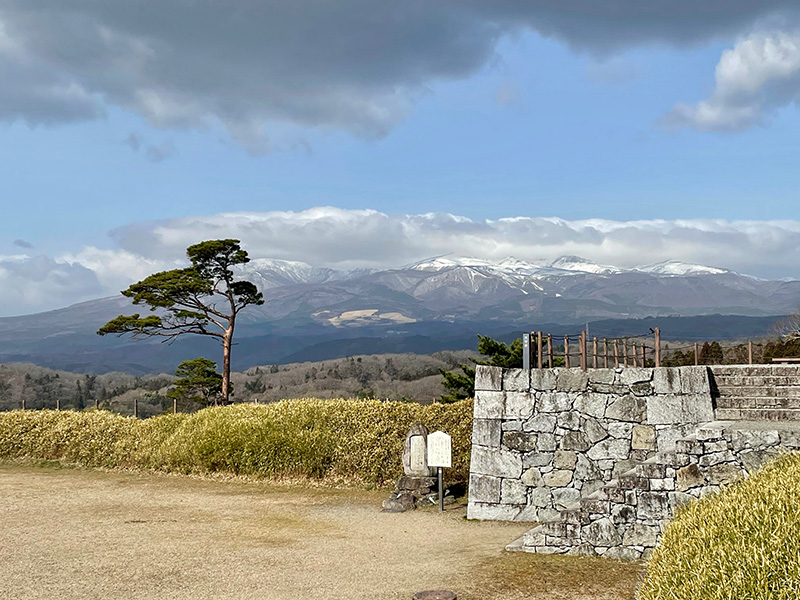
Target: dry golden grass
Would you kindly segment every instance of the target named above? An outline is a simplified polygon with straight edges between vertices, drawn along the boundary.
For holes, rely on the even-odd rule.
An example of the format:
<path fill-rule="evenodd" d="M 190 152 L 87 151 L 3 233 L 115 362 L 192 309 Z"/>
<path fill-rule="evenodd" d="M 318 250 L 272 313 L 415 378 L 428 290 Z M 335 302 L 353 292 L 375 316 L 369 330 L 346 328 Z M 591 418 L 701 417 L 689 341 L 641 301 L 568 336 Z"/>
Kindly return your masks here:
<path fill-rule="evenodd" d="M 455 590 L 461 600 L 582 599 L 630 599 L 640 566 L 609 561 L 505 553 L 502 548 L 529 528 L 525 524 L 466 522 L 464 506 L 451 507 L 442 515 L 436 509 L 397 514 L 380 513 L 379 506 L 387 491 L 342 490 L 270 484 L 212 481 L 182 476 L 93 471 L 0 464 L 0 598 L 18 600 L 59 599 L 236 599 L 285 600 L 299 598 L 408 600 L 417 590 L 442 588 Z"/>

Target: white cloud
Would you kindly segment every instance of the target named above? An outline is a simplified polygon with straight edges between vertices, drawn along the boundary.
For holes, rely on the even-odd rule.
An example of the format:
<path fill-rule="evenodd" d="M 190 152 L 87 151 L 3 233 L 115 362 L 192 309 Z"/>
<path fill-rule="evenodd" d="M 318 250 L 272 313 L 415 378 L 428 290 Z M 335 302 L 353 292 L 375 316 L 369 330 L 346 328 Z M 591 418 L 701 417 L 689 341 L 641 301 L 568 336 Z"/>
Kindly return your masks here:
<path fill-rule="evenodd" d="M 230 213 L 133 224 L 111 232 L 117 248 L 107 249 L 88 247 L 52 258 L 23 255 L 0 257 L 0 315 L 12 315 L 56 308 L 87 299 L 118 294 L 120 290 L 154 272 L 186 266 L 185 248 L 204 239 L 238 238 L 252 258 L 273 258 L 303 261 L 315 266 L 345 269 L 364 267 L 383 269 L 397 267 L 438 255 L 466 256 L 498 261 L 510 256 L 529 261 L 551 261 L 563 255 L 578 255 L 600 263 L 630 268 L 671 259 L 720 267 L 767 278 L 800 278 L 800 267 L 795 259 L 800 249 L 800 221 L 733 221 L 709 219 L 615 221 L 598 219 L 568 221 L 560 218 L 512 217 L 493 220 L 475 220 L 462 216 L 443 213 L 392 215 L 373 210 L 348 210 L 332 207 L 321 207 L 300 211 Z"/>
<path fill-rule="evenodd" d="M 7 315 L 34 313 L 64 306 L 77 302 L 97 297 L 105 292 L 95 272 L 83 265 L 57 261 L 44 256 L 13 255 L 15 256 L 0 256 L 0 314 Z"/>
<path fill-rule="evenodd" d="M 765 122 L 779 109 L 800 100 L 800 30 L 787 31 L 757 31 L 738 41 L 734 48 L 724 51 L 716 68 L 716 89 L 709 98 L 694 105 L 678 104 L 663 118 L 663 123 L 670 128 L 687 127 L 703 131 L 741 131 Z"/>

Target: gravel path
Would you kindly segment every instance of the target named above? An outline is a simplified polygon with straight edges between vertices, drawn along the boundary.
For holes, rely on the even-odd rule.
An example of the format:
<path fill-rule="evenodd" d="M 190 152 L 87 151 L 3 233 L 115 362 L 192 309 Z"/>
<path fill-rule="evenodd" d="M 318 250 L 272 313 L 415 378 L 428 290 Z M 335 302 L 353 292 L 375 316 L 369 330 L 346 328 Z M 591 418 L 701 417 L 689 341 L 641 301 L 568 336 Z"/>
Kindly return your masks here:
<path fill-rule="evenodd" d="M 530 527 L 524 524 L 467 522 L 463 505 L 451 507 L 442 515 L 435 509 L 396 514 L 380 513 L 379 506 L 386 493 L 194 479 L 186 477 L 0 465 L 0 598 L 17 600 L 60 599 L 230 599 L 295 600 L 305 598 L 336 600 L 410 599 L 415 591 L 446 588 L 457 592 L 460 600 L 564 598 L 630 598 L 641 566 L 607 561 L 510 554 L 501 549 Z"/>

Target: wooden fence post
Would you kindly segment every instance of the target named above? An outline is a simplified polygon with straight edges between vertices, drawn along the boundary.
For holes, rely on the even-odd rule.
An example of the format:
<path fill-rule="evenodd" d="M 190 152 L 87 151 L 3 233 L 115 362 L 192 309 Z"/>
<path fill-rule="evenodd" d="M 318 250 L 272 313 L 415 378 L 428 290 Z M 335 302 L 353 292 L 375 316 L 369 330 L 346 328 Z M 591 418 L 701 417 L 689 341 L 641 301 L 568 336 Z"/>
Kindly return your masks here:
<path fill-rule="evenodd" d="M 613 342 L 615 368 L 619 368 L 619 359 L 618 344 L 618 340 L 614 339 Z"/>
<path fill-rule="evenodd" d="M 26 410 L 26 400 L 24 395 L 23 394 L 21 401 L 21 406 L 23 411 Z"/>
<path fill-rule="evenodd" d="M 609 355 L 608 340 L 607 338 L 604 338 L 603 342 L 604 346 L 604 368 L 608 368 Z"/>
<path fill-rule="evenodd" d="M 60 411 L 61 409 L 61 402 L 60 397 L 57 396 L 56 399 L 56 410 Z"/>
<path fill-rule="evenodd" d="M 553 355 L 552 334 L 548 332 L 547 337 L 547 344 L 548 364 L 548 368 L 553 368 Z"/>
<path fill-rule="evenodd" d="M 661 348 L 660 327 L 654 328 L 655 346 L 655 366 L 660 368 L 661 364 Z"/>
<path fill-rule="evenodd" d="M 623 365 L 624 367 L 628 367 L 628 340 L 624 338 L 623 343 Z"/>
<path fill-rule="evenodd" d="M 138 418 L 138 396 L 135 396 L 134 399 L 134 415 L 133 413 L 134 418 Z"/>
<path fill-rule="evenodd" d="M 175 397 L 173 397 L 173 414 L 177 414 L 177 398 Z M 435 402 L 435 399 L 434 400 Z M 257 404 L 257 401 L 256 402 Z"/>
<path fill-rule="evenodd" d="M 579 338 L 580 364 L 580 368 L 585 371 L 587 368 L 587 339 L 586 332 L 582 331 Z"/>
<path fill-rule="evenodd" d="M 695 366 L 699 366 L 699 346 L 698 342 L 694 342 L 694 352 Z"/>
<path fill-rule="evenodd" d="M 597 369 L 598 365 L 598 340 L 596 336 L 593 339 L 593 368 Z"/>
<path fill-rule="evenodd" d="M 569 336 L 565 335 L 564 338 L 564 344 L 565 362 L 565 366 L 566 368 L 570 368 L 569 348 Z"/>
<path fill-rule="evenodd" d="M 753 345 L 752 341 L 748 341 L 748 361 L 751 366 L 753 363 Z"/>
<path fill-rule="evenodd" d="M 542 336 L 542 332 L 538 330 L 537 335 L 537 365 L 539 369 L 543 369 L 543 357 Z"/>
<path fill-rule="evenodd" d="M 646 346 L 644 342 L 642 342 L 641 345 L 641 365 L 642 367 L 646 367 Z"/>

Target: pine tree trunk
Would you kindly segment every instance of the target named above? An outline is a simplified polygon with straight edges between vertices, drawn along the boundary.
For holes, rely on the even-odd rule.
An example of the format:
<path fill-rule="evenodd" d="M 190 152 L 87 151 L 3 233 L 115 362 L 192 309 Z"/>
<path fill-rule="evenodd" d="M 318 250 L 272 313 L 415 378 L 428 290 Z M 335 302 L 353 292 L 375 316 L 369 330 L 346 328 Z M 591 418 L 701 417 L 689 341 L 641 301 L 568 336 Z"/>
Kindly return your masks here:
<path fill-rule="evenodd" d="M 228 404 L 230 393 L 230 371 L 231 365 L 230 358 L 234 325 L 232 320 L 229 327 L 226 331 L 223 340 L 223 353 L 222 384 L 221 396 L 222 396 L 222 404 Z"/>

